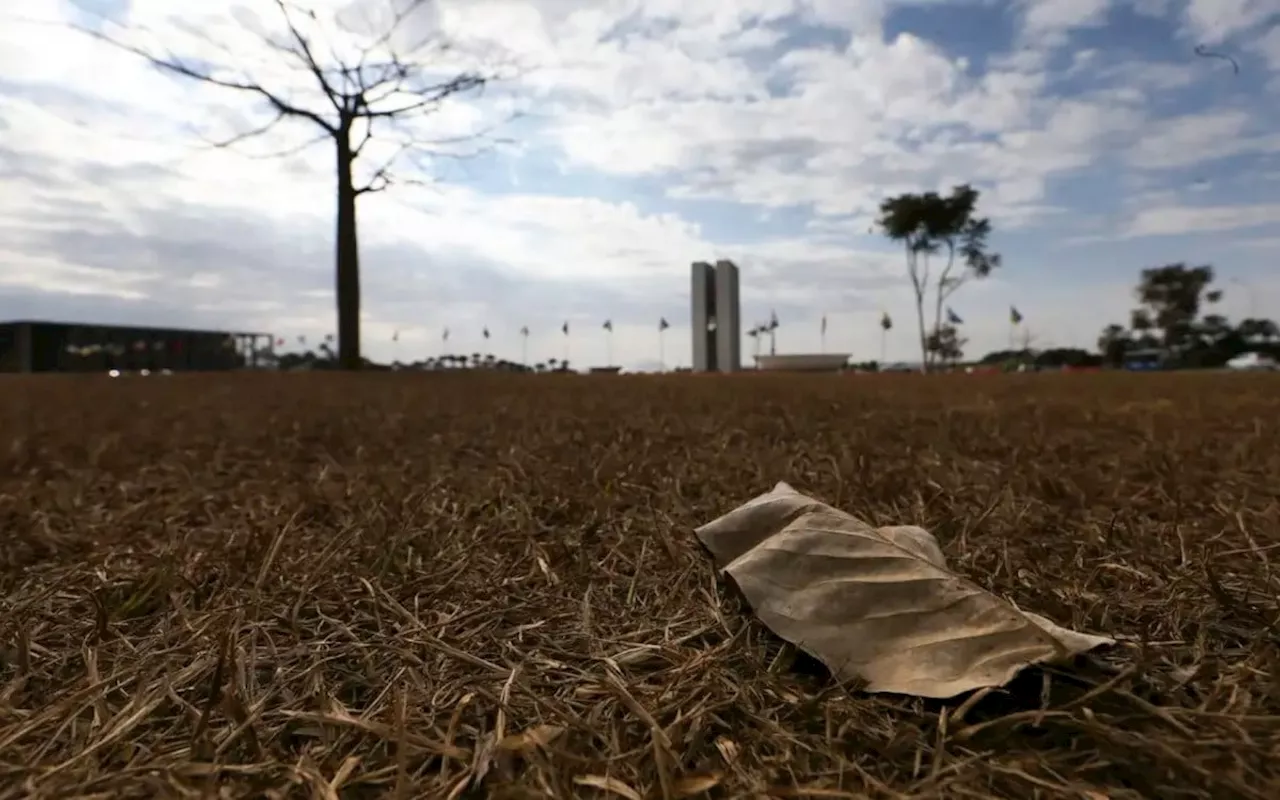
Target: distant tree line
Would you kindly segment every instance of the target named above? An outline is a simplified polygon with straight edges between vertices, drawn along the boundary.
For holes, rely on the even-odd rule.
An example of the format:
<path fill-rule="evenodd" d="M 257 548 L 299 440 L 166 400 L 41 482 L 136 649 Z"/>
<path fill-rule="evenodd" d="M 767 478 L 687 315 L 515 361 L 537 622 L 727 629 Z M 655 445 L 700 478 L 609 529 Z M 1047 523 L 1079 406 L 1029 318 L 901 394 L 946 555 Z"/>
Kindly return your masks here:
<path fill-rule="evenodd" d="M 1234 323 L 1223 314 L 1211 311 L 1223 300 L 1224 292 L 1214 286 L 1214 268 L 1207 265 L 1190 267 L 1183 262 L 1143 270 L 1136 291 L 1138 306 L 1131 311 L 1128 325 L 1113 323 L 1103 329 L 1096 344 L 1105 364 L 1119 366 L 1137 351 L 1157 351 L 1164 365 L 1187 368 L 1220 367 L 1233 358 L 1250 351 L 1280 358 L 1280 330 L 1275 322 L 1267 318 L 1247 317 Z M 1201 313 L 1207 307 L 1211 313 Z"/>
<path fill-rule="evenodd" d="M 371 371 L 396 370 L 436 371 L 481 370 L 515 373 L 564 373 L 572 371 L 568 360 L 553 358 L 527 365 L 500 358 L 492 354 L 473 353 L 468 355 L 462 354 L 446 354 L 409 362 L 378 363 L 364 357 L 362 368 Z M 298 353 L 286 353 L 275 356 L 275 363 L 278 369 L 287 371 L 308 370 L 329 370 L 340 369 L 339 360 L 333 351 L 324 344 L 317 349 Z"/>
<path fill-rule="evenodd" d="M 1215 308 L 1223 298 L 1223 290 L 1214 287 L 1214 268 L 1177 263 L 1143 270 L 1136 291 L 1138 307 L 1132 310 L 1128 324 L 1109 324 L 1098 338 L 1096 354 L 1077 348 L 1031 349 L 1029 336 L 1018 347 L 986 354 L 978 363 L 1047 368 L 1078 366 L 1122 366 L 1140 355 L 1165 368 L 1221 367 L 1233 358 L 1250 351 L 1280 358 L 1280 333 L 1274 320 L 1251 316 L 1234 323 L 1221 313 L 1201 313 L 1206 307 Z M 874 228 L 903 248 L 915 305 L 922 370 L 953 368 L 963 359 L 966 340 L 960 333 L 961 320 L 945 303 L 969 281 L 983 279 L 1002 266 L 1001 256 L 987 247 L 992 224 L 976 212 L 981 193 L 967 184 L 954 187 L 947 196 L 936 192 L 906 193 L 883 200 Z M 878 369 L 884 366 L 868 361 L 858 368 Z"/>

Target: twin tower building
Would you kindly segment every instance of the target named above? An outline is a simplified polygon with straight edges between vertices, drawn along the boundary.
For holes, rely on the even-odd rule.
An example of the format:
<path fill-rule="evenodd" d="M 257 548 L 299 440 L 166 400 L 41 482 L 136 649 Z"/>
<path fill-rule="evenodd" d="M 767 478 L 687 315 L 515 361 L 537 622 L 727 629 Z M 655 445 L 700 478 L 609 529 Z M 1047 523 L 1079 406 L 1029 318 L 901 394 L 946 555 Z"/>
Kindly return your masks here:
<path fill-rule="evenodd" d="M 694 372 L 732 372 L 741 370 L 741 331 L 738 266 L 727 260 L 719 260 L 713 265 L 706 262 L 692 263 L 692 368 Z"/>

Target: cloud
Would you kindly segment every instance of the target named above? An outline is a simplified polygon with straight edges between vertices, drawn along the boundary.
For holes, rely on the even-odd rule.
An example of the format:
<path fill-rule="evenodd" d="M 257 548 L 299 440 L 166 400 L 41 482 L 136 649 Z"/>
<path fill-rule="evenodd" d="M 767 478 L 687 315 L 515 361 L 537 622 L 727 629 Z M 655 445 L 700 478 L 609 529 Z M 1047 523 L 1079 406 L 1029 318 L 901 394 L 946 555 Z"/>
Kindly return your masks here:
<path fill-rule="evenodd" d="M 1126 229 L 1126 235 L 1133 237 L 1148 236 L 1185 235 L 1206 232 L 1225 232 L 1280 224 L 1280 203 L 1251 205 L 1201 206 L 1173 206 L 1144 209 L 1133 216 Z"/>
<path fill-rule="evenodd" d="M 456 348 L 480 349 L 486 324 L 501 355 L 520 354 L 519 327 L 530 326 L 530 354 L 562 355 L 561 323 L 572 320 L 574 361 L 605 359 L 604 317 L 614 319 L 613 356 L 626 365 L 655 361 L 657 318 L 668 317 L 667 361 L 688 363 L 687 266 L 694 260 L 732 258 L 743 268 L 744 320 L 779 314 L 781 348 L 816 349 L 822 314 L 829 316 L 829 339 L 865 357 L 879 356 L 878 315 L 886 309 L 900 322 L 889 342 L 890 358 L 910 358 L 912 308 L 899 251 L 867 232 L 882 198 L 974 181 L 1008 264 L 1002 275 L 967 287 L 955 300 L 975 352 L 1006 344 L 1008 304 L 1017 304 L 1044 340 L 1091 345 L 1102 325 L 1125 314 L 1138 269 L 1164 261 L 1211 260 L 1231 246 L 1233 269 L 1263 297 L 1275 296 L 1264 247 L 1238 247 L 1236 230 L 1273 225 L 1280 200 L 1280 108 L 1264 99 L 1280 69 L 1280 53 L 1265 3 L 1242 0 L 1018 0 L 749 0 L 723 5 L 654 0 L 438 0 L 403 24 L 391 44 L 451 41 L 453 48 L 427 47 L 435 78 L 466 67 L 492 67 L 513 77 L 410 124 L 380 130 L 357 177 L 365 179 L 406 140 L 434 143 L 397 162 L 397 172 L 430 179 L 363 198 L 360 205 L 366 350 L 377 358 L 436 352 L 446 325 Z M 70 21 L 220 70 L 229 81 L 252 77 L 293 102 L 324 113 L 327 101 L 305 69 L 271 48 L 287 33 L 271 3 L 219 0 L 183 8 L 158 0 L 84 3 L 97 16 L 63 0 L 33 0 L 0 20 L 0 257 L 6 261 L 0 315 L 218 326 L 318 337 L 332 331 L 333 153 L 305 120 L 226 150 L 208 144 L 270 121 L 272 109 L 259 98 L 164 76 L 135 56 L 67 29 Z M 390 0 L 318 0 L 298 23 L 339 55 L 349 57 L 386 21 Z M 1243 71 L 1189 54 L 1191 42 L 1239 52 Z"/>
<path fill-rule="evenodd" d="M 1276 15 L 1275 6 L 1268 0 L 1188 0 L 1184 14 L 1186 28 L 1198 42 L 1208 45 L 1219 44 L 1236 35 L 1250 31 Z"/>

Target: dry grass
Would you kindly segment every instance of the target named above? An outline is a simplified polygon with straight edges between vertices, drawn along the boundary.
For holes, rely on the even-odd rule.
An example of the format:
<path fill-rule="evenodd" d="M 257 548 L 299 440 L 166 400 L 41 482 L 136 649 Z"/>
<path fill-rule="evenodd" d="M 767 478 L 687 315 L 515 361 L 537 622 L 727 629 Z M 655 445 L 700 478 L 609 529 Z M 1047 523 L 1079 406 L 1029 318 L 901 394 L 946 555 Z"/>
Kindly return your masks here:
<path fill-rule="evenodd" d="M 572 378 L 313 374 L 206 376 L 111 381 L 90 376 L 5 380 L 0 401 L 0 797 L 306 797 L 741 797 L 1280 798 L 1277 593 L 1268 554 L 1280 546 L 1280 381 L 1266 376 L 991 376 L 840 378 Z M 1124 635 L 1131 643 L 1074 668 L 1029 673 L 1013 687 L 962 705 L 858 694 L 837 686 L 762 630 L 718 581 L 691 530 L 781 480 L 877 523 L 918 523 L 935 531 L 954 566 L 1022 606 L 1086 630 Z"/>

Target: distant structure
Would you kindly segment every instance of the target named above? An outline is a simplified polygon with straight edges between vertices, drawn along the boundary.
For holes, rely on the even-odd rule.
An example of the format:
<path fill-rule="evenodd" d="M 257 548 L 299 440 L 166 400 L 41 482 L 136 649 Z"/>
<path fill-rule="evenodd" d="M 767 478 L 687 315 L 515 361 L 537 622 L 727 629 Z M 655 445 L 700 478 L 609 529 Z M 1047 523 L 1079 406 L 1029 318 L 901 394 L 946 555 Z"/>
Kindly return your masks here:
<path fill-rule="evenodd" d="M 741 329 L 739 287 L 739 269 L 729 260 L 718 260 L 714 266 L 706 262 L 695 262 L 692 266 L 692 306 L 693 372 L 733 372 L 741 370 Z"/>
<path fill-rule="evenodd" d="M 0 322 L 0 372 L 37 373 L 55 372 L 160 371 L 215 371 L 257 366 L 259 353 L 271 350 L 272 338 L 269 334 L 36 321 Z"/>

